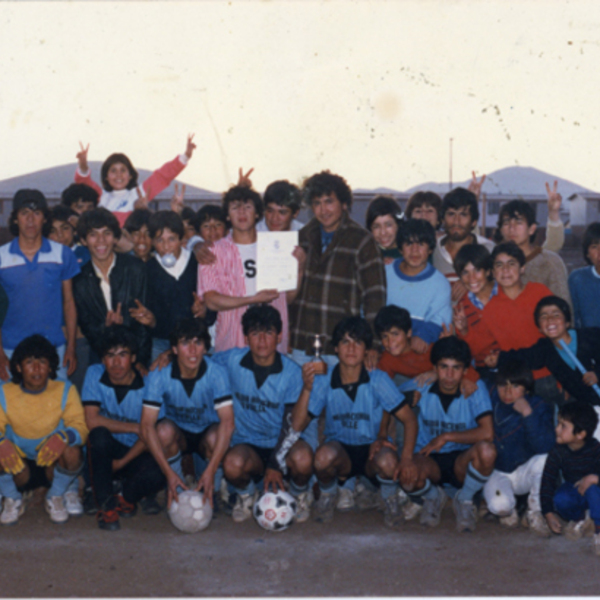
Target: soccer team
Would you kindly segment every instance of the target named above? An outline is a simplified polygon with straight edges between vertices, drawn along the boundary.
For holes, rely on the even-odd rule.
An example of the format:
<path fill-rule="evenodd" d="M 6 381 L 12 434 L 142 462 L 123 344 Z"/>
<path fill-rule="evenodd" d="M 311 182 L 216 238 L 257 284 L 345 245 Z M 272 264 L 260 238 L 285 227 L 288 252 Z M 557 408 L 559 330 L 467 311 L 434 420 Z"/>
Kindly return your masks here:
<path fill-rule="evenodd" d="M 306 179 L 301 189 L 285 180 L 269 184 L 262 197 L 253 189 L 248 171 L 223 195 L 222 206 L 206 205 L 196 213 L 184 205 L 185 186 L 176 189 L 169 211 L 150 212 L 147 204 L 173 181 L 190 160 L 196 145 L 190 135 L 183 153 L 154 172 L 142 185 L 128 156 L 113 153 L 102 165 L 100 188 L 90 177 L 87 146 L 80 149 L 75 182 L 63 192 L 63 202 L 50 210 L 41 191 L 18 190 L 8 224 L 15 239 L 0 248 L 0 378 L 0 463 L 1 525 L 15 524 L 24 512 L 29 490 L 48 486 L 45 505 L 52 522 L 63 523 L 72 515 L 95 514 L 99 528 L 117 531 L 123 518 L 162 511 L 156 495 L 166 487 L 169 504 L 183 489 L 200 489 L 211 504 L 238 522 L 249 518 L 260 490 L 287 489 L 297 500 L 296 521 L 330 521 L 335 511 L 381 509 L 385 524 L 394 528 L 415 517 L 428 528 L 438 525 L 444 504 L 451 498 L 458 531 L 474 531 L 478 517 L 494 518 L 507 527 L 527 526 L 538 535 L 592 536 L 595 553 L 600 554 L 600 446 L 598 429 L 600 338 L 600 222 L 587 227 L 582 250 L 589 265 L 569 275 L 558 253 L 565 240 L 556 185 L 547 187 L 549 215 L 544 246 L 536 245 L 535 212 L 527 202 L 516 200 L 501 206 L 494 242 L 477 234 L 478 200 L 484 178 L 440 196 L 418 191 L 409 200 L 404 216 L 394 198 L 378 195 L 368 206 L 365 229 L 349 217 L 353 194 L 343 177 L 324 171 Z M 256 232 L 299 230 L 296 290 L 257 289 Z M 314 215 L 306 225 L 296 220 L 303 200 Z"/>

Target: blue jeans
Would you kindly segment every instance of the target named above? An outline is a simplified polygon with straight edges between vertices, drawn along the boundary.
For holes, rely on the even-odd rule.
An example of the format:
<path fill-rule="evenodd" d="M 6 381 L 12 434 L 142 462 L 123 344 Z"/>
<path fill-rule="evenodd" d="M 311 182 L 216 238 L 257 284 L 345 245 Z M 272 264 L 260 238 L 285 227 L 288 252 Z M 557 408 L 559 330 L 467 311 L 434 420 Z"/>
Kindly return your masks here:
<path fill-rule="evenodd" d="M 563 483 L 558 489 L 554 497 L 554 503 L 557 513 L 564 519 L 568 521 L 581 521 L 585 516 L 586 509 L 590 509 L 590 516 L 597 527 L 600 527 L 600 487 L 597 485 L 591 485 L 582 497 L 572 483 Z"/>

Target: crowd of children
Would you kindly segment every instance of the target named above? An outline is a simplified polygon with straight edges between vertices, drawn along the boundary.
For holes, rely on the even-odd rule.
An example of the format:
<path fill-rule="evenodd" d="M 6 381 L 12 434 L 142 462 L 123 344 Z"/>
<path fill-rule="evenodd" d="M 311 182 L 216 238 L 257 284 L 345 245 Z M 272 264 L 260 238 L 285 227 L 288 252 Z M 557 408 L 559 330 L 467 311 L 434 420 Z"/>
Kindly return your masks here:
<path fill-rule="evenodd" d="M 496 519 L 504 527 L 528 526 L 537 535 L 593 536 L 595 553 L 600 554 L 600 447 L 598 365 L 600 361 L 600 223 L 590 224 L 583 238 L 583 254 L 590 266 L 568 273 L 558 253 L 564 241 L 558 190 L 547 185 L 549 216 L 545 246 L 537 246 L 535 210 L 519 199 L 502 205 L 493 241 L 477 234 L 478 199 L 484 179 L 444 195 L 418 191 L 409 200 L 404 214 L 394 197 L 378 196 L 368 206 L 365 229 L 350 218 L 352 193 L 344 179 L 325 170 L 306 179 L 301 189 L 285 180 L 270 183 L 262 196 L 252 188 L 249 171 L 223 195 L 222 205 L 204 205 L 197 213 L 185 206 L 185 186 L 176 186 L 170 210 L 152 211 L 148 203 L 174 180 L 190 161 L 196 144 L 189 135 L 184 153 L 157 170 L 141 186 L 131 161 L 124 154 L 112 154 L 101 168 L 102 188 L 92 181 L 87 161 L 89 147 L 80 146 L 75 182 L 63 192 L 62 203 L 50 209 L 41 191 L 25 189 L 16 192 L 8 225 L 15 239 L 0 248 L 0 465 L 1 525 L 15 524 L 25 511 L 28 490 L 46 485 L 46 510 L 55 524 L 84 513 L 95 514 L 100 529 L 116 530 L 139 509 L 150 516 L 164 509 L 156 495 L 166 488 L 168 504 L 184 489 L 200 489 L 210 503 L 239 522 L 249 518 L 260 491 L 286 489 L 297 499 L 296 521 L 330 521 L 336 510 L 380 509 L 389 528 L 418 517 L 425 527 L 435 527 L 450 497 L 458 531 L 474 531 L 478 518 Z M 261 231 L 298 231 L 293 290 L 257 289 L 257 238 Z M 306 225 L 296 220 L 303 201 L 314 215 Z"/>

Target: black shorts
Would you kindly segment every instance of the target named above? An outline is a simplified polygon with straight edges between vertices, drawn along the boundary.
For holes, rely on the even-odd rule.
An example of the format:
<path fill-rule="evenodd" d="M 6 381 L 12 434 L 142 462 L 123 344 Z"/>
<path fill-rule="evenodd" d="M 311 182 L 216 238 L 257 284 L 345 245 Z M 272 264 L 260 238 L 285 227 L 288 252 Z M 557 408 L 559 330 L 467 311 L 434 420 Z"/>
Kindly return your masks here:
<path fill-rule="evenodd" d="M 338 442 L 346 452 L 351 462 L 351 470 L 347 478 L 363 475 L 366 476 L 365 468 L 369 458 L 370 444 L 360 445 L 349 445 L 339 442 Z M 368 478 L 375 482 L 377 478 Z"/>
<path fill-rule="evenodd" d="M 438 484 L 449 484 L 457 488 L 462 488 L 462 483 L 458 481 L 455 474 L 454 467 L 457 458 L 465 452 L 460 450 L 446 453 L 430 453 L 428 457 L 434 460 L 440 469 L 441 476 Z"/>
<path fill-rule="evenodd" d="M 273 452 L 274 448 L 266 447 L 260 447 L 253 444 L 247 444 L 242 444 L 251 448 L 259 457 L 263 464 L 263 468 L 266 469 L 270 458 Z"/>
<path fill-rule="evenodd" d="M 24 458 L 23 460 L 29 469 L 30 475 L 29 480 L 22 486 L 18 486 L 18 491 L 21 492 L 33 490 L 39 487 L 50 487 L 51 483 L 46 476 L 46 467 L 41 467 L 37 465 L 35 460 Z"/>
<path fill-rule="evenodd" d="M 199 433 L 192 433 L 178 426 L 178 428 L 184 437 L 186 444 L 186 449 L 182 453 L 183 455 L 197 453 L 204 459 L 206 459 L 206 454 L 202 446 L 203 439 L 211 425 L 210 425 Z"/>

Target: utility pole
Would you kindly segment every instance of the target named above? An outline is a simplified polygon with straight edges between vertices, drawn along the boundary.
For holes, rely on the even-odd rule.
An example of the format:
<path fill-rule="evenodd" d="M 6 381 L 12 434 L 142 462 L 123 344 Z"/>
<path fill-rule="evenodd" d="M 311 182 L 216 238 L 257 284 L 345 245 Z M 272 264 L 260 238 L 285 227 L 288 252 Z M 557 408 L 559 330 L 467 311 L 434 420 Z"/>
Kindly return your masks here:
<path fill-rule="evenodd" d="M 452 173 L 453 151 L 453 138 L 450 138 L 449 141 L 449 191 L 453 190 L 452 189 Z"/>

